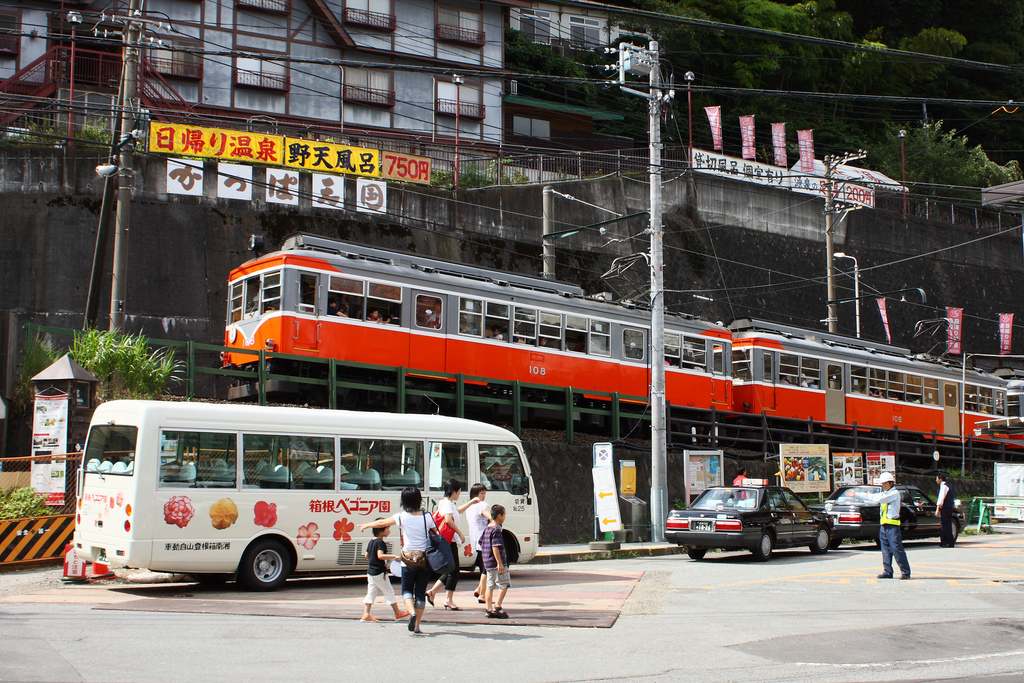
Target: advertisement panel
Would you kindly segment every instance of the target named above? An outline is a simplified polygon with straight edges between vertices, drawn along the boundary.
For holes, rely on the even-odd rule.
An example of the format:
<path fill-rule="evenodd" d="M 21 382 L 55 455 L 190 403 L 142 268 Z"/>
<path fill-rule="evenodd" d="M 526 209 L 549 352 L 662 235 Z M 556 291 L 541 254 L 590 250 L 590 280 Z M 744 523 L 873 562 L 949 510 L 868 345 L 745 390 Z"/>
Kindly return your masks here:
<path fill-rule="evenodd" d="M 685 451 L 688 462 L 689 489 L 690 495 L 694 498 L 706 489 L 712 486 L 720 486 L 724 484 L 723 451 Z"/>
<path fill-rule="evenodd" d="M 67 429 L 69 405 L 69 397 L 63 393 L 55 395 L 36 395 L 35 401 L 32 442 L 32 456 L 62 454 L 67 451 Z M 31 469 L 31 484 L 36 492 L 46 497 L 46 504 L 52 506 L 62 506 L 65 502 L 66 480 L 66 465 L 64 461 L 56 462 L 41 462 L 33 461 Z"/>
<path fill-rule="evenodd" d="M 877 484 L 879 476 L 884 472 L 889 472 L 895 474 L 895 454 L 890 452 L 879 452 L 875 453 L 866 453 L 867 484 Z"/>
<path fill-rule="evenodd" d="M 829 476 L 829 445 L 793 444 L 780 444 L 780 470 L 782 474 L 783 486 L 789 487 L 795 492 L 828 492 L 830 483 Z"/>
<path fill-rule="evenodd" d="M 859 453 L 845 453 L 832 455 L 832 468 L 835 487 L 860 485 L 864 483 L 864 477 L 863 454 Z"/>

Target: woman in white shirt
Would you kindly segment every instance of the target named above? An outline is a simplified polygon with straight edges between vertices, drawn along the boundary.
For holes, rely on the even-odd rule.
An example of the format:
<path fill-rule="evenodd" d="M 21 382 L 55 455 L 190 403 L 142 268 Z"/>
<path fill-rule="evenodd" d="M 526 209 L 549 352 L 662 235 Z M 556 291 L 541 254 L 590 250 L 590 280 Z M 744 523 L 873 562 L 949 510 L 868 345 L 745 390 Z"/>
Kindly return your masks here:
<path fill-rule="evenodd" d="M 370 523 L 360 525 L 360 531 L 364 531 L 368 528 L 382 528 L 398 524 L 402 533 L 402 552 L 419 551 L 425 552 L 428 548 L 428 538 L 429 529 L 436 528 L 433 518 L 430 514 L 421 510 L 422 502 L 422 493 L 413 485 L 402 490 L 401 501 L 403 512 L 387 518 L 382 518 Z M 405 564 L 402 573 L 402 592 L 407 610 L 415 614 L 410 620 L 408 628 L 410 632 L 421 633 L 420 624 L 425 607 L 426 588 L 433 573 L 428 565 L 418 569 Z"/>
<path fill-rule="evenodd" d="M 458 565 L 459 559 L 458 545 L 466 542 L 465 536 L 460 527 L 461 520 L 460 513 L 477 501 L 472 499 L 461 506 L 455 504 L 462 492 L 462 483 L 454 479 L 449 479 L 444 484 L 444 497 L 438 502 L 437 513 L 443 519 L 439 523 L 442 536 L 449 542 L 452 553 Z M 427 601 L 433 605 L 435 597 L 443 586 L 447 592 L 446 601 L 444 605 L 445 610 L 462 611 L 454 602 L 454 594 L 458 583 L 459 569 L 446 575 L 442 576 L 426 594 Z M 454 542 L 455 535 L 460 539 L 458 544 Z"/>

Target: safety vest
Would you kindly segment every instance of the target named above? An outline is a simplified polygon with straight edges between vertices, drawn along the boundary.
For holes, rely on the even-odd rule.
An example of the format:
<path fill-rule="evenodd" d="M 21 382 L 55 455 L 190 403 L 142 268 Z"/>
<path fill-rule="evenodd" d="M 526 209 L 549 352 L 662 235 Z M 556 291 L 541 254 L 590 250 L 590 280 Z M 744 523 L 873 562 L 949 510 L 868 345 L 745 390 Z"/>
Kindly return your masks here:
<path fill-rule="evenodd" d="M 895 519 L 889 519 L 888 509 L 889 503 L 882 503 L 880 513 L 880 520 L 881 524 L 886 524 L 899 526 L 900 522 L 899 518 Z"/>

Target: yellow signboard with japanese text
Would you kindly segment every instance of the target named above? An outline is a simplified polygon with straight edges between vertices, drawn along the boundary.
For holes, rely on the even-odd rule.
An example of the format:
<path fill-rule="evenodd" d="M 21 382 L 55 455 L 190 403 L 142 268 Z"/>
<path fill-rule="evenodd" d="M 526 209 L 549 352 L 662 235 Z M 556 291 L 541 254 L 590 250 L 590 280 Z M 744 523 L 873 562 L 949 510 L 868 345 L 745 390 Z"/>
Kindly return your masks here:
<path fill-rule="evenodd" d="M 380 175 L 380 151 L 371 149 L 292 138 L 285 138 L 285 165 L 292 168 L 317 172 L 338 173 L 345 173 L 363 176 L 376 177 Z"/>

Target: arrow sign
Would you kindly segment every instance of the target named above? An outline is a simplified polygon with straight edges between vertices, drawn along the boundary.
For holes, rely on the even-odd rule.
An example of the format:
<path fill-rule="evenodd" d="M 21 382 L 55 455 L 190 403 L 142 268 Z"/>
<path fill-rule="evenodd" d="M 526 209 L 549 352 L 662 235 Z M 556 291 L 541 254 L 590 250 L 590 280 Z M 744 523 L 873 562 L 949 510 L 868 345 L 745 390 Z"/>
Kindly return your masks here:
<path fill-rule="evenodd" d="M 596 502 L 596 511 L 599 523 L 600 531 L 619 531 L 622 527 L 617 494 L 615 490 L 615 479 L 613 467 L 592 467 L 592 472 Z"/>
<path fill-rule="evenodd" d="M 614 495 L 614 493 L 601 492 L 597 494 L 599 498 L 603 498 Z"/>
<path fill-rule="evenodd" d="M 613 524 L 618 523 L 618 520 L 615 520 L 603 519 L 602 522 L 603 525 L 609 525 Z"/>

